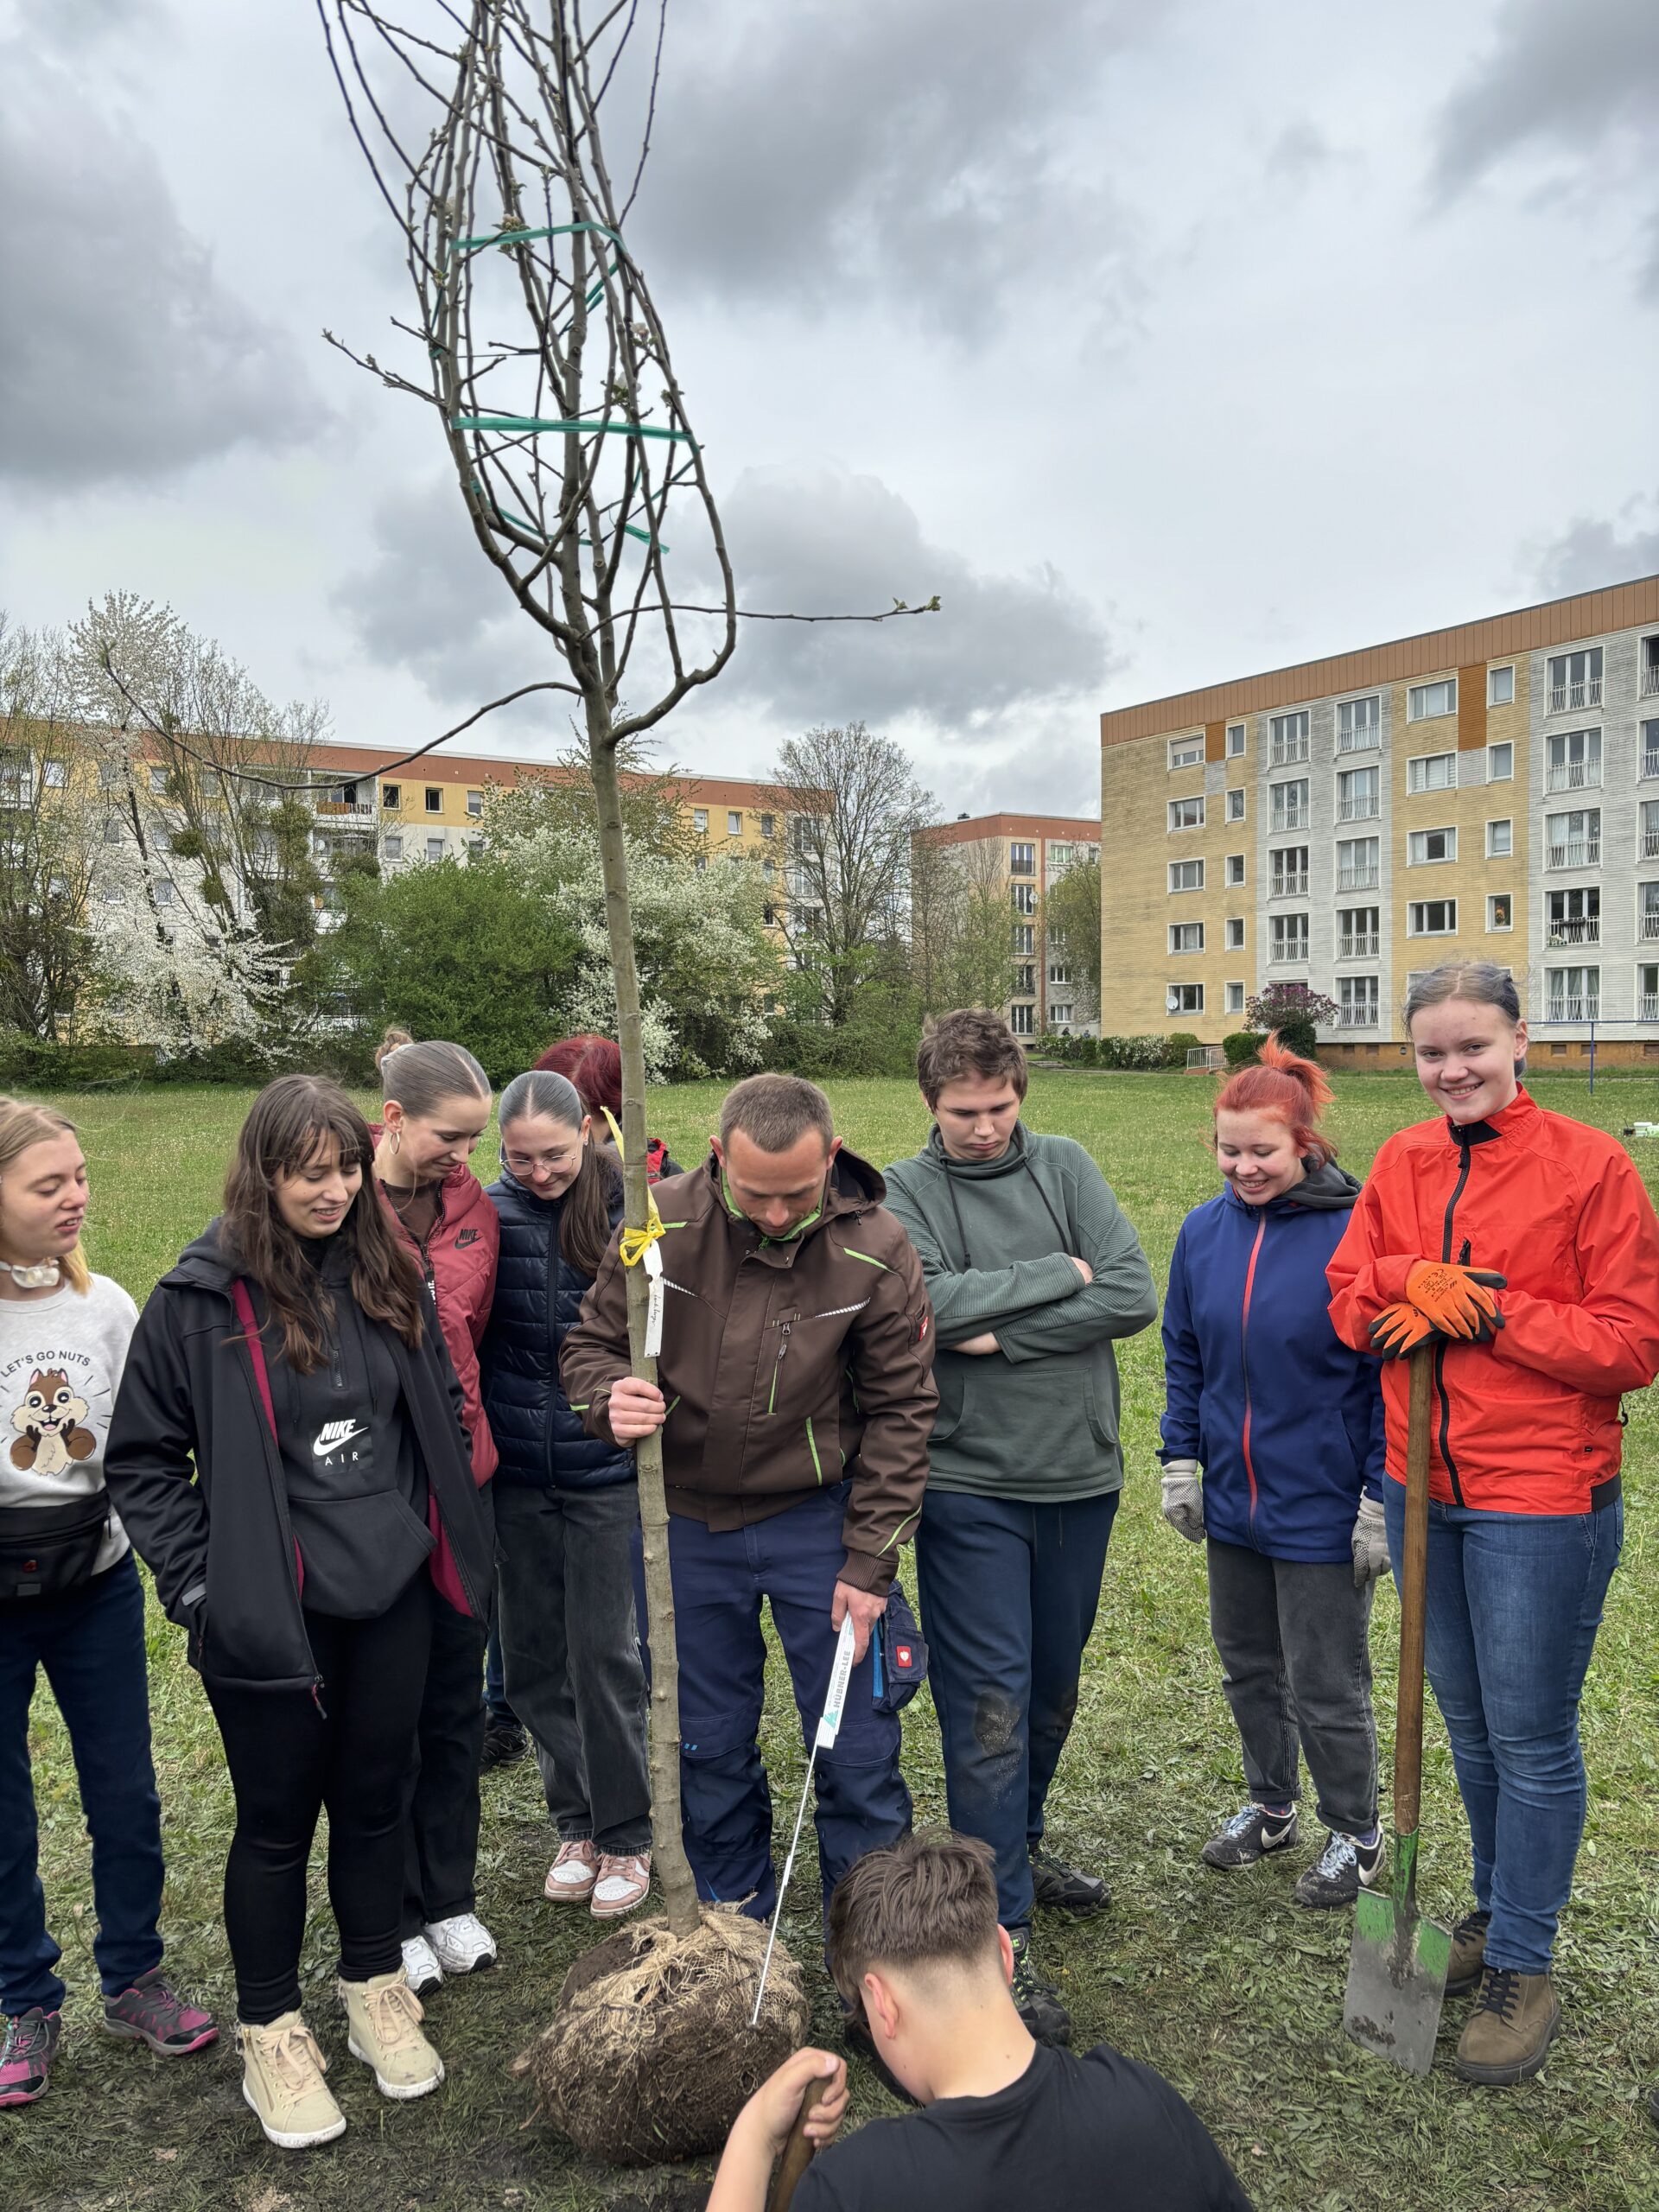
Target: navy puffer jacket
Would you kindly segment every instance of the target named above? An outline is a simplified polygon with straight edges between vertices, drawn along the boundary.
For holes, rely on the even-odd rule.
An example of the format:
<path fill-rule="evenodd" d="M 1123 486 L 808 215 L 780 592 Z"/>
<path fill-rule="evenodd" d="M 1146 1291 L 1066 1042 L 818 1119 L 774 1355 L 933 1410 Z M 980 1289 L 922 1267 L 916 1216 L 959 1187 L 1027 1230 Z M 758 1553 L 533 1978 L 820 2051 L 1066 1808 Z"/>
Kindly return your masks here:
<path fill-rule="evenodd" d="M 575 1322 L 592 1279 L 567 1263 L 560 1250 L 559 1227 L 563 1201 L 538 1199 L 505 1171 L 486 1193 L 500 1216 L 501 1242 L 493 1304 L 480 1353 L 484 1405 L 499 1452 L 496 1482 L 571 1490 L 608 1486 L 636 1479 L 633 1453 L 591 1437 L 569 1406 L 559 1379 L 559 1350 Z M 621 1222 L 623 1200 L 619 1181 L 612 1204 L 613 1228 Z"/>

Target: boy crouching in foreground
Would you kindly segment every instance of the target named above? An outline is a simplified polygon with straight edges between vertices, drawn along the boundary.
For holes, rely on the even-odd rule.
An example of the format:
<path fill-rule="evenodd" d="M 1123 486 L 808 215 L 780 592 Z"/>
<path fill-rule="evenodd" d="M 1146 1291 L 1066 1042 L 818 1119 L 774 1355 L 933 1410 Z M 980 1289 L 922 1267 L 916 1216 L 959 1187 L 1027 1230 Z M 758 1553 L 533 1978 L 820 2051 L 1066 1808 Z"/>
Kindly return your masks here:
<path fill-rule="evenodd" d="M 795 2193 L 793 2212 L 1004 2212 L 1017 2202 L 1050 2212 L 1251 2212 L 1249 2202 L 1196 2113 L 1161 2076 L 1100 2044 L 1084 2056 L 1035 2044 L 1010 1998 L 1011 1946 L 998 1922 L 992 1854 L 982 1842 L 939 1831 L 915 1834 L 857 1860 L 834 1891 L 828 1927 L 831 1969 L 844 2001 L 865 2015 L 880 2060 L 924 2109 L 914 2118 L 874 2120 L 811 2164 Z M 830 2084 L 806 2130 L 818 2150 L 830 2144 L 848 2103 L 844 2062 L 825 2051 L 804 2049 L 775 2071 L 744 2107 L 724 2152 L 707 2212 L 762 2212 L 770 2175 L 812 2081 Z"/>

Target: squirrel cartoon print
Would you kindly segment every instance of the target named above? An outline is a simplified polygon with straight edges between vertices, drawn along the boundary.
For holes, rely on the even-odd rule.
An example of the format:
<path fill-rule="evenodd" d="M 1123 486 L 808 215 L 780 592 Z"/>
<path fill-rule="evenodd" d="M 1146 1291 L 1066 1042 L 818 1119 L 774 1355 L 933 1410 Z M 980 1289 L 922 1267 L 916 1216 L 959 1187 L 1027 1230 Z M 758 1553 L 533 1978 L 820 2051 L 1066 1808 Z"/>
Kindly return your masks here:
<path fill-rule="evenodd" d="M 11 1412 L 11 1426 L 20 1433 L 10 1448 L 10 1459 L 16 1468 L 44 1474 L 62 1473 L 73 1463 L 90 1458 L 96 1449 L 96 1440 L 86 1423 L 89 1409 L 87 1402 L 74 1393 L 63 1370 L 35 1370 L 22 1401 Z"/>

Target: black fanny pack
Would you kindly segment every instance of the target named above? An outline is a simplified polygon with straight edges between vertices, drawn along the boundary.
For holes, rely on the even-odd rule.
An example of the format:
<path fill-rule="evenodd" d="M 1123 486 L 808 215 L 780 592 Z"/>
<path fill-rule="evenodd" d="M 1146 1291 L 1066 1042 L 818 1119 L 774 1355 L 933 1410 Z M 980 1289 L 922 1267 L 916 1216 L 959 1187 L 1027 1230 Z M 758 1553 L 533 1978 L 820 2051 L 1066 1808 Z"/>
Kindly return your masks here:
<path fill-rule="evenodd" d="M 79 1587 L 91 1579 L 108 1529 L 111 1509 L 108 1493 L 103 1491 L 57 1506 L 0 1508 L 0 1602 L 60 1596 Z"/>
<path fill-rule="evenodd" d="M 902 1586 L 895 1580 L 885 1610 L 875 1628 L 873 1700 L 878 1710 L 895 1713 L 912 1699 L 927 1675 L 928 1650 Z"/>

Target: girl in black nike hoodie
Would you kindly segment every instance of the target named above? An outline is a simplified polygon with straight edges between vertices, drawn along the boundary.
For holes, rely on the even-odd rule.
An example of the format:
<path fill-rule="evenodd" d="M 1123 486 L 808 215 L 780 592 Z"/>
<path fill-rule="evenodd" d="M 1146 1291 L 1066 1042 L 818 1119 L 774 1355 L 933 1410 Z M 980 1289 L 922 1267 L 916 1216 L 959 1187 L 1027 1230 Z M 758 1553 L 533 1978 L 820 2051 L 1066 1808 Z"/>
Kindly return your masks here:
<path fill-rule="evenodd" d="M 268 1084 L 250 1110 L 227 1179 L 225 1211 L 160 1282 L 139 1319 L 112 1420 L 105 1468 L 111 1496 L 170 1618 L 185 1628 L 223 1739 L 237 1802 L 237 1827 L 225 1877 L 226 1929 L 237 1976 L 245 2094 L 272 2142 L 295 2149 L 338 2136 L 346 2124 L 321 2076 L 327 2064 L 300 2012 L 299 1959 L 306 1917 L 306 1866 L 319 1810 L 329 1810 L 328 1886 L 340 1936 L 339 1984 L 352 2054 L 372 2066 L 383 2093 L 402 2101 L 435 2088 L 443 2074 L 402 1971 L 403 1802 L 432 1634 L 426 1579 L 458 1610 L 486 1616 L 493 1568 L 487 1520 L 474 1484 L 460 1390 L 425 1285 L 372 1192 L 361 1196 L 374 1152 L 367 1123 L 335 1085 L 297 1075 Z"/>

